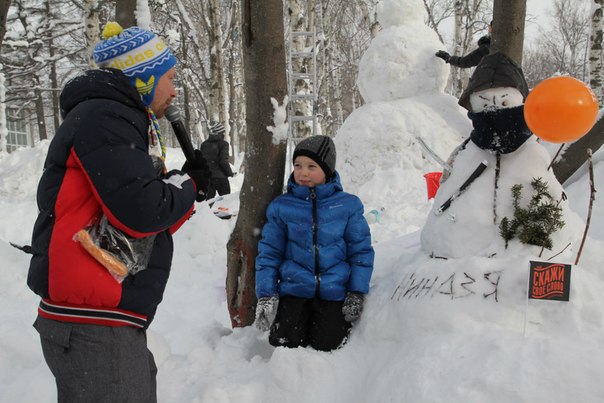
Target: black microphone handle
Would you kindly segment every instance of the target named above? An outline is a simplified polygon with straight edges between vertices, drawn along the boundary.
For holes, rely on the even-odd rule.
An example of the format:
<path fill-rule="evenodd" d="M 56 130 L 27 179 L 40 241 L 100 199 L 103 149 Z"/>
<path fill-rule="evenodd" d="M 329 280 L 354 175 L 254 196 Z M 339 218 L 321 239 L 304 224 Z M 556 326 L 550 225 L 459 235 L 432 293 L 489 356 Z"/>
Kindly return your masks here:
<path fill-rule="evenodd" d="M 185 157 L 189 162 L 195 162 L 195 155 L 193 146 L 182 121 L 181 120 L 178 120 L 170 122 L 173 128 L 178 141 Z"/>

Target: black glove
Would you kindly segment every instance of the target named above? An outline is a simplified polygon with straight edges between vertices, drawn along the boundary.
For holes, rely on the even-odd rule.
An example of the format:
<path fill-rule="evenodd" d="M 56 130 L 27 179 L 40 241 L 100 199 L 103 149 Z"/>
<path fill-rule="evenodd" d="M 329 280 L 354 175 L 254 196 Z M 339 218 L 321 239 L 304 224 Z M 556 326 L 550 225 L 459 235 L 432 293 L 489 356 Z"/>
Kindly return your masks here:
<path fill-rule="evenodd" d="M 440 51 L 436 52 L 435 56 L 440 58 L 444 60 L 447 64 L 448 63 L 450 58 L 451 58 L 450 54 L 445 51 L 442 50 L 438 50 Z"/>
<path fill-rule="evenodd" d="M 342 309 L 342 313 L 344 314 L 344 318 L 347 322 L 351 322 L 355 321 L 360 317 L 363 307 L 364 299 L 364 295 L 360 293 L 356 292 L 349 292 L 346 297 L 343 304 Z"/>
<path fill-rule="evenodd" d="M 194 150 L 195 157 L 195 161 L 186 161 L 182 167 L 181 170 L 190 176 L 196 185 L 197 191 L 196 201 L 200 202 L 205 200 L 208 189 L 209 182 L 211 177 L 211 173 L 205 159 L 200 150 Z"/>

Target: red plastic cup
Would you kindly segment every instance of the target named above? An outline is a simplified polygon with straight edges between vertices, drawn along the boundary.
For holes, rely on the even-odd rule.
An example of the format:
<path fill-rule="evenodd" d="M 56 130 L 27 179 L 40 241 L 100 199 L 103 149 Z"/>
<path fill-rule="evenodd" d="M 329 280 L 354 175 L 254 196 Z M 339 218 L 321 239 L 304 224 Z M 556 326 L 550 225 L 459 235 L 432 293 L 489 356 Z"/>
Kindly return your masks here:
<path fill-rule="evenodd" d="M 423 175 L 426 181 L 427 189 L 428 200 L 434 198 L 438 189 L 440 185 L 440 180 L 443 172 L 430 172 Z"/>

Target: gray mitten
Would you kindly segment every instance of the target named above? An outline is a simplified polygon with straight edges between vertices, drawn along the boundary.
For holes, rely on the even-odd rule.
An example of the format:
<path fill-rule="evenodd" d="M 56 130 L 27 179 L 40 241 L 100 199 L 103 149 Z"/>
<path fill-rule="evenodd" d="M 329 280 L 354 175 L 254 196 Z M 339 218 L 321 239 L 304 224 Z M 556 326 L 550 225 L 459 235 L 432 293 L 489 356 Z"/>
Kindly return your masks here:
<path fill-rule="evenodd" d="M 278 296 L 273 296 L 271 297 L 262 297 L 258 299 L 257 303 L 255 319 L 256 326 L 259 330 L 264 331 L 268 331 L 275 318 L 277 311 L 278 303 L 279 299 Z"/>
<path fill-rule="evenodd" d="M 363 307 L 364 299 L 364 295 L 360 293 L 356 292 L 349 292 L 346 297 L 343 304 L 342 309 L 342 313 L 344 314 L 344 318 L 347 322 L 351 322 L 355 321 L 360 317 Z"/>

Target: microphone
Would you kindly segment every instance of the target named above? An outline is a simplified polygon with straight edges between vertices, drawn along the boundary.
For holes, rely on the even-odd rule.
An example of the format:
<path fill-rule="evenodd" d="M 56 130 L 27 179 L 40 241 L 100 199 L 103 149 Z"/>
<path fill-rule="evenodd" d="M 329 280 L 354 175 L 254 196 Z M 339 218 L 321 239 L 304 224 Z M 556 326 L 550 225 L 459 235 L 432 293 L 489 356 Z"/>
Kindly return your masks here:
<path fill-rule="evenodd" d="M 195 156 L 194 149 L 192 145 L 191 140 L 187 132 L 184 124 L 181 119 L 180 109 L 174 105 L 170 105 L 165 112 L 165 116 L 170 123 L 173 129 L 187 161 L 191 162 L 195 162 Z"/>

